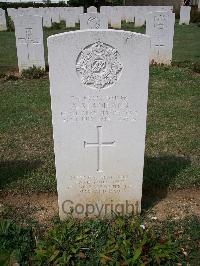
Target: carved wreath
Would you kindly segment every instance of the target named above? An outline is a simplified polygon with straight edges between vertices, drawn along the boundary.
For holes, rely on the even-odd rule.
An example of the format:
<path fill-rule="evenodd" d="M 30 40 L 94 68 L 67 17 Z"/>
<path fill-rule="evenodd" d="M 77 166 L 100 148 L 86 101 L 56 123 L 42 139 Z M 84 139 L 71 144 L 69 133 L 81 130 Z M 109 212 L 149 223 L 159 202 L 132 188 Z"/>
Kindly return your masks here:
<path fill-rule="evenodd" d="M 90 45 L 83 49 L 83 50 L 79 55 L 77 59 L 76 65 L 76 69 L 82 83 L 92 88 L 98 89 L 100 90 L 108 87 L 115 83 L 119 78 L 120 74 L 122 70 L 122 65 L 119 60 L 119 54 L 116 49 L 104 43 L 100 42 L 97 42 L 91 45 Z"/>

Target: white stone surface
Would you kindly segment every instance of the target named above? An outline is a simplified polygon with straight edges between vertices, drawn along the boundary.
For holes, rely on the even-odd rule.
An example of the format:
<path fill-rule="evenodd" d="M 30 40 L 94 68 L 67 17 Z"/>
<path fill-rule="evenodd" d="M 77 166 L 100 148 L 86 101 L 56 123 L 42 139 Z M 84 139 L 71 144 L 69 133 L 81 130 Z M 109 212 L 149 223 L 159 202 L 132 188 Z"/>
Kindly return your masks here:
<path fill-rule="evenodd" d="M 126 22 L 134 22 L 135 18 L 135 14 L 136 10 L 135 6 L 126 6 L 125 9 L 125 18 Z"/>
<path fill-rule="evenodd" d="M 43 27 L 50 28 L 52 25 L 51 11 L 50 10 L 48 7 L 45 7 L 45 9 L 44 7 L 42 11 L 43 15 Z"/>
<path fill-rule="evenodd" d="M 108 29 L 108 19 L 106 15 L 105 14 L 95 13 L 85 13 L 80 15 L 80 28 L 81 30 L 88 29 Z"/>
<path fill-rule="evenodd" d="M 158 11 L 173 12 L 173 6 L 153 6 L 151 7 L 152 11 L 153 12 Z"/>
<path fill-rule="evenodd" d="M 125 10 L 126 6 L 117 6 L 117 8 L 119 11 L 121 16 L 121 20 L 126 20 L 125 14 Z"/>
<path fill-rule="evenodd" d="M 59 8 L 55 7 L 51 7 L 50 9 L 51 15 L 52 23 L 60 23 L 60 13 Z"/>
<path fill-rule="evenodd" d="M 65 20 L 66 24 L 66 28 L 71 28 L 75 27 L 75 26 L 77 15 L 75 10 L 69 10 L 64 14 L 66 15 Z"/>
<path fill-rule="evenodd" d="M 75 19 L 76 23 L 79 23 L 80 21 L 80 15 L 84 13 L 83 10 L 84 12 L 84 8 L 80 6 L 81 7 L 75 7 L 74 9 L 76 14 L 76 18 Z"/>
<path fill-rule="evenodd" d="M 43 18 L 45 11 L 46 10 L 42 7 L 37 8 L 38 10 L 37 9 L 37 14 L 38 16 L 42 16 Z"/>
<path fill-rule="evenodd" d="M 141 27 L 145 25 L 146 14 L 145 7 L 140 6 L 136 6 L 135 9 L 135 27 Z"/>
<path fill-rule="evenodd" d="M 120 10 L 116 7 L 112 7 L 112 10 L 110 16 L 110 23 L 112 28 L 117 29 L 121 29 L 121 15 Z"/>
<path fill-rule="evenodd" d="M 69 7 L 61 7 L 63 8 L 59 8 L 60 12 L 60 20 L 65 21 L 66 19 L 67 13 L 69 9 Z"/>
<path fill-rule="evenodd" d="M 87 13 L 97 13 L 97 8 L 95 6 L 91 6 L 87 8 Z"/>
<path fill-rule="evenodd" d="M 5 14 L 5 10 L 4 10 L 0 8 L 0 31 L 6 31 L 7 29 L 6 18 Z"/>
<path fill-rule="evenodd" d="M 14 19 L 17 14 L 17 9 L 13 8 L 9 8 L 7 9 L 8 15 L 8 17 L 9 15 L 11 19 L 14 23 Z"/>
<path fill-rule="evenodd" d="M 173 42 L 174 30 L 175 18 L 175 14 L 171 12 L 163 12 L 155 11 L 157 12 L 152 12 L 148 14 L 146 22 L 146 34 L 151 37 L 151 49 L 150 62 L 152 63 L 165 64 L 169 65 L 171 64 L 172 56 Z"/>
<path fill-rule="evenodd" d="M 13 13 L 17 10 L 16 9 L 12 8 L 7 8 L 7 10 L 8 16 L 12 17 Z"/>
<path fill-rule="evenodd" d="M 101 14 L 105 14 L 108 18 L 108 23 L 110 24 L 111 21 L 110 16 L 111 18 L 112 8 L 111 6 L 101 6 L 100 8 L 100 12 Z"/>
<path fill-rule="evenodd" d="M 42 68 L 45 68 L 44 51 L 43 41 L 42 18 L 43 17 L 35 16 L 16 16 L 14 20 L 15 26 L 15 30 L 16 42 L 18 62 L 19 72 L 20 72 L 24 69 L 34 66 Z"/>
<path fill-rule="evenodd" d="M 135 209 L 124 210 L 125 213 L 136 211 L 140 212 L 141 206 L 144 156 L 149 69 L 149 58 L 150 40 L 148 36 L 127 31 L 105 30 L 88 30 L 64 33 L 48 37 L 48 47 L 52 117 L 58 196 L 60 218 L 64 219 L 70 211 L 70 207 L 74 208 L 73 215 L 80 218 L 86 213 L 90 216 L 110 214 L 112 210 L 122 212 L 127 202 L 133 205 Z M 89 209 L 87 204 L 92 204 Z"/>
<path fill-rule="evenodd" d="M 190 17 L 191 7 L 189 6 L 181 6 L 180 13 L 180 19 L 179 24 L 182 25 L 182 24 L 189 25 L 190 21 Z"/>

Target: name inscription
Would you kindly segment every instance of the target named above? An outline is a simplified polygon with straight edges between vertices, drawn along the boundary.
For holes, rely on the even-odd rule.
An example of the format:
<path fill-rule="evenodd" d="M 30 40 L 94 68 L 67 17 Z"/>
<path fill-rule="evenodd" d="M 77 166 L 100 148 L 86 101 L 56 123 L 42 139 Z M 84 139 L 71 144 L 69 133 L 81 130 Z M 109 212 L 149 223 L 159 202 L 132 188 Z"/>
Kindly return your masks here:
<path fill-rule="evenodd" d="M 137 110 L 132 110 L 129 106 L 128 96 L 82 96 L 84 97 L 71 96 L 70 99 L 69 107 L 67 112 L 60 112 L 64 122 L 71 122 L 94 121 L 111 121 L 115 120 L 120 121 L 135 121 L 137 116 Z"/>

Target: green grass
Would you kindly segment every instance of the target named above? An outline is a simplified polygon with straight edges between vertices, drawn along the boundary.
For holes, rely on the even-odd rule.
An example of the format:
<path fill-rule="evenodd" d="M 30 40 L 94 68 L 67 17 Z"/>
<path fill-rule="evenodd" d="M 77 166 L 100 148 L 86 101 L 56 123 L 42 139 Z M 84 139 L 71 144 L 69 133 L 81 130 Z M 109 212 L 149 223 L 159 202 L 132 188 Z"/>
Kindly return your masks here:
<path fill-rule="evenodd" d="M 44 235 L 38 234 L 36 226 L 19 225 L 9 220 L 0 220 L 0 265 L 13 265 L 15 261 L 23 265 L 108 265 L 112 266 L 117 265 L 180 265 L 178 264 L 195 266 L 199 265 L 200 254 L 199 247 L 200 222 L 197 216 L 188 217 L 180 221 L 175 221 L 167 220 L 163 222 L 153 222 L 144 217 L 121 217 L 115 216 L 112 220 L 100 219 L 79 221 L 69 217 L 65 222 L 54 221 L 54 227 Z"/>
<path fill-rule="evenodd" d="M 1 70 L 12 68 L 16 68 L 17 66 L 17 53 L 15 41 L 15 33 L 13 32 L 0 32 L 0 70 L 3 69 Z"/>

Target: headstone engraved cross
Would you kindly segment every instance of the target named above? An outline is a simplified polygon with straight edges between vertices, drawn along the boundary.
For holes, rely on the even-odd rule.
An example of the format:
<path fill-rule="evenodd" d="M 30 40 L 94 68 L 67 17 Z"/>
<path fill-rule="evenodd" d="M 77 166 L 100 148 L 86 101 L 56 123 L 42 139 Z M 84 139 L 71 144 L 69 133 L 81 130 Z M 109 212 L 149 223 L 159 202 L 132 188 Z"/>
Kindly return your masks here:
<path fill-rule="evenodd" d="M 87 215 L 91 217 L 110 215 L 115 211 L 121 214 L 136 213 L 141 211 L 141 205 L 143 174 L 146 125 L 149 66 L 150 37 L 133 32 L 102 29 L 95 30 L 82 30 L 58 34 L 48 38 L 48 53 L 52 115 L 54 146 L 57 184 L 59 211 L 60 218 L 65 219 L 70 213 L 70 209 L 75 211 L 71 214 L 75 217 L 81 218 Z"/>
<path fill-rule="evenodd" d="M 85 141 L 84 142 L 84 147 L 86 148 L 90 147 L 94 147 L 98 149 L 98 163 L 97 172 L 103 172 L 103 167 L 102 163 L 103 159 L 102 156 L 103 158 L 102 149 L 104 147 L 111 147 L 115 146 L 115 141 L 109 142 L 103 142 L 102 137 L 103 133 L 102 135 L 102 126 L 97 126 L 98 140 L 98 142 L 96 143 L 89 143 Z"/>
<path fill-rule="evenodd" d="M 29 27 L 30 28 L 25 28 L 24 36 L 22 37 L 20 37 L 18 38 L 19 44 L 23 44 L 26 45 L 27 49 L 27 56 L 28 60 L 30 59 L 30 55 L 31 49 L 30 44 L 36 44 L 40 43 L 38 41 L 33 39 L 32 31 L 33 29 Z"/>
<path fill-rule="evenodd" d="M 162 40 L 163 32 L 167 27 L 167 22 L 165 16 L 162 14 L 161 14 L 157 16 L 154 16 L 154 28 L 157 29 L 158 33 L 157 32 L 158 36 L 158 41 L 156 45 L 155 43 L 155 47 L 159 48 L 157 49 L 157 53 L 158 55 L 160 54 L 160 50 L 163 48 L 160 48 L 166 46 L 163 43 L 164 40 Z"/>
<path fill-rule="evenodd" d="M 45 69 L 44 51 L 43 40 L 42 21 L 42 17 L 38 16 L 34 16 L 29 15 L 25 16 L 19 16 L 15 17 L 14 24 L 15 22 L 15 31 L 17 51 L 18 62 L 19 72 L 20 72 L 24 69 L 35 66 L 41 68 Z"/>
<path fill-rule="evenodd" d="M 152 62 L 160 64 L 165 64 L 170 65 L 172 60 L 173 39 L 174 33 L 175 14 L 170 11 L 171 12 L 161 11 L 154 11 L 156 12 L 152 12 L 148 13 L 146 20 L 146 34 L 151 37 L 151 45 L 150 62 Z"/>

